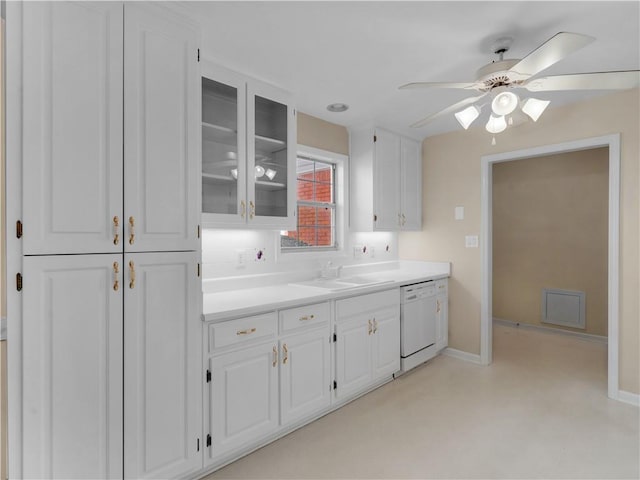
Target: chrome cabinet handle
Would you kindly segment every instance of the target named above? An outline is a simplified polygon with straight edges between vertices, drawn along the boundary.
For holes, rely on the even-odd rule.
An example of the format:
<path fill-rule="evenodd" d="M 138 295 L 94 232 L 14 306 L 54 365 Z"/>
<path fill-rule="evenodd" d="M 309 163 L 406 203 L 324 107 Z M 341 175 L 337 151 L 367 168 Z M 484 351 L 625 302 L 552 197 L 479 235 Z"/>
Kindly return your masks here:
<path fill-rule="evenodd" d="M 436 312 L 439 313 L 441 311 L 440 300 L 437 300 L 437 307 Z"/>
<path fill-rule="evenodd" d="M 119 217 L 114 215 L 113 220 L 114 233 L 113 244 L 118 246 L 119 242 Z"/>
<path fill-rule="evenodd" d="M 241 203 L 241 218 L 245 218 L 246 212 L 246 204 L 244 200 L 242 200 Z"/>
<path fill-rule="evenodd" d="M 129 219 L 130 230 L 129 243 L 131 245 L 133 245 L 135 240 L 135 221 L 133 216 L 130 216 Z"/>
<path fill-rule="evenodd" d="M 274 346 L 272 352 L 273 350 L 273 359 L 272 366 L 275 368 L 278 362 L 278 353 L 277 348 L 278 347 Z"/>
<path fill-rule="evenodd" d="M 255 214 L 255 205 L 253 201 L 250 201 L 249 203 L 250 207 L 249 218 L 252 219 L 254 218 Z"/>
<path fill-rule="evenodd" d="M 305 321 L 312 320 L 316 317 L 312 314 L 308 316 L 303 316 L 299 318 L 299 321 Z"/>
<path fill-rule="evenodd" d="M 253 327 L 253 328 L 242 330 L 238 330 L 236 333 L 236 335 L 240 336 L 241 335 L 248 335 L 256 332 L 256 327 Z"/>
<path fill-rule="evenodd" d="M 286 364 L 288 360 L 288 349 L 286 344 L 283 344 L 283 351 L 284 353 L 283 364 Z"/>
<path fill-rule="evenodd" d="M 129 261 L 130 278 L 129 288 L 132 289 L 135 287 L 135 266 L 133 260 Z"/>
<path fill-rule="evenodd" d="M 372 321 L 370 318 L 368 321 L 368 335 L 371 335 L 373 331 L 373 328 Z"/>
<path fill-rule="evenodd" d="M 402 226 L 404 226 L 406 222 L 405 216 L 406 215 L 402 214 Z"/>
<path fill-rule="evenodd" d="M 398 225 L 400 225 L 401 227 L 402 223 L 401 215 L 399 212 L 398 215 Z"/>
<path fill-rule="evenodd" d="M 119 288 L 119 280 L 118 276 L 119 272 L 119 264 L 117 261 L 113 263 L 114 279 L 113 290 L 118 292 Z"/>
<path fill-rule="evenodd" d="M 374 329 L 373 327 L 373 334 L 376 334 L 378 329 L 378 324 L 375 318 L 373 320 Z"/>

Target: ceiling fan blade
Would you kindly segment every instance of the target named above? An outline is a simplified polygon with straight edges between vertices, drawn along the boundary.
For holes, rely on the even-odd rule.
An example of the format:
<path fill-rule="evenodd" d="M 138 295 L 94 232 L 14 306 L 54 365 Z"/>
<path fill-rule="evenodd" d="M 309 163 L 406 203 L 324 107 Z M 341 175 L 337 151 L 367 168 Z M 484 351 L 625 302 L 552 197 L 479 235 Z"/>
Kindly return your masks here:
<path fill-rule="evenodd" d="M 596 39 L 596 38 L 580 34 L 567 32 L 559 32 L 521 60 L 508 71 L 522 77 L 520 79 L 526 79 L 544 70 L 570 54 L 582 48 Z"/>
<path fill-rule="evenodd" d="M 479 100 L 483 98 L 488 93 L 485 93 L 479 96 L 467 98 L 456 103 L 419 121 L 415 123 L 410 126 L 412 128 L 419 128 L 425 125 L 436 118 L 447 114 L 455 112 L 470 104 L 474 103 Z"/>
<path fill-rule="evenodd" d="M 442 82 L 415 82 L 403 85 L 397 88 L 404 90 L 409 89 L 443 88 L 460 89 L 478 89 L 479 84 L 475 82 L 471 83 Z"/>
<path fill-rule="evenodd" d="M 635 70 L 631 71 L 596 72 L 592 73 L 573 74 L 543 77 L 532 79 L 521 87 L 533 92 L 564 90 L 621 90 L 633 88 L 640 85 L 640 71 Z"/>

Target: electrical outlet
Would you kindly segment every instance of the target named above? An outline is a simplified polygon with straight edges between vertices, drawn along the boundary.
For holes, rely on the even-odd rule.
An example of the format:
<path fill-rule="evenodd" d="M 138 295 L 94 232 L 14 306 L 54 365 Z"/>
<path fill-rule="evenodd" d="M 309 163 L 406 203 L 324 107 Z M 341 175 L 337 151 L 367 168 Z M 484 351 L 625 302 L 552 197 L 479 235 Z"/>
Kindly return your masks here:
<path fill-rule="evenodd" d="M 355 245 L 354 248 L 354 258 L 356 259 L 360 259 L 365 257 L 367 253 L 367 249 L 366 245 Z"/>
<path fill-rule="evenodd" d="M 267 248 L 263 247 L 261 248 L 255 248 L 253 254 L 254 261 L 258 262 L 262 262 L 266 261 L 266 253 L 265 255 L 266 249 Z"/>

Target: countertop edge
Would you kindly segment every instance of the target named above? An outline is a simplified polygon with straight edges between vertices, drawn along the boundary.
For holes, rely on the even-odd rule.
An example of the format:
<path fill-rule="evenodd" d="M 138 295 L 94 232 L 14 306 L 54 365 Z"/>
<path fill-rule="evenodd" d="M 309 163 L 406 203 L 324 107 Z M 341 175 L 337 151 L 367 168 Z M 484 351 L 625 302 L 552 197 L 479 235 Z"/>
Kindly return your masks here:
<path fill-rule="evenodd" d="M 419 274 L 413 277 L 390 282 L 340 291 L 333 292 L 323 291 L 323 289 L 312 287 L 291 287 L 303 290 L 308 290 L 308 296 L 301 298 L 300 297 L 289 300 L 282 300 L 271 302 L 266 302 L 258 306 L 255 305 L 251 306 L 235 308 L 211 313 L 202 313 L 202 321 L 205 323 L 217 323 L 242 317 L 256 315 L 268 312 L 326 301 L 335 300 L 388 290 L 404 286 L 427 281 L 434 281 L 450 277 L 450 273 L 438 273 L 429 275 Z M 411 275 L 410 273 L 404 273 L 405 277 Z M 216 294 L 204 294 L 204 296 L 211 295 Z"/>

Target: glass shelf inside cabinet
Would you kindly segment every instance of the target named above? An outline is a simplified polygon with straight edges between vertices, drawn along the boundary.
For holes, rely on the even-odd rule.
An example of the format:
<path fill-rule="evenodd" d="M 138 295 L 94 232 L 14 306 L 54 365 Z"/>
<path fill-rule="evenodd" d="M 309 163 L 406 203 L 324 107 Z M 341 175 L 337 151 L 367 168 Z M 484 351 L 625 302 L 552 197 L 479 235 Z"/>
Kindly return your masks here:
<path fill-rule="evenodd" d="M 254 161 L 255 169 L 255 181 L 256 215 L 260 216 L 281 217 L 287 217 L 287 147 L 288 110 L 286 105 L 260 96 L 255 96 L 255 157 Z"/>
<path fill-rule="evenodd" d="M 203 77 L 202 82 L 202 209 L 203 213 L 229 214 L 238 214 L 238 176 L 242 177 L 242 172 L 239 168 L 238 155 L 238 92 L 237 88 Z"/>

